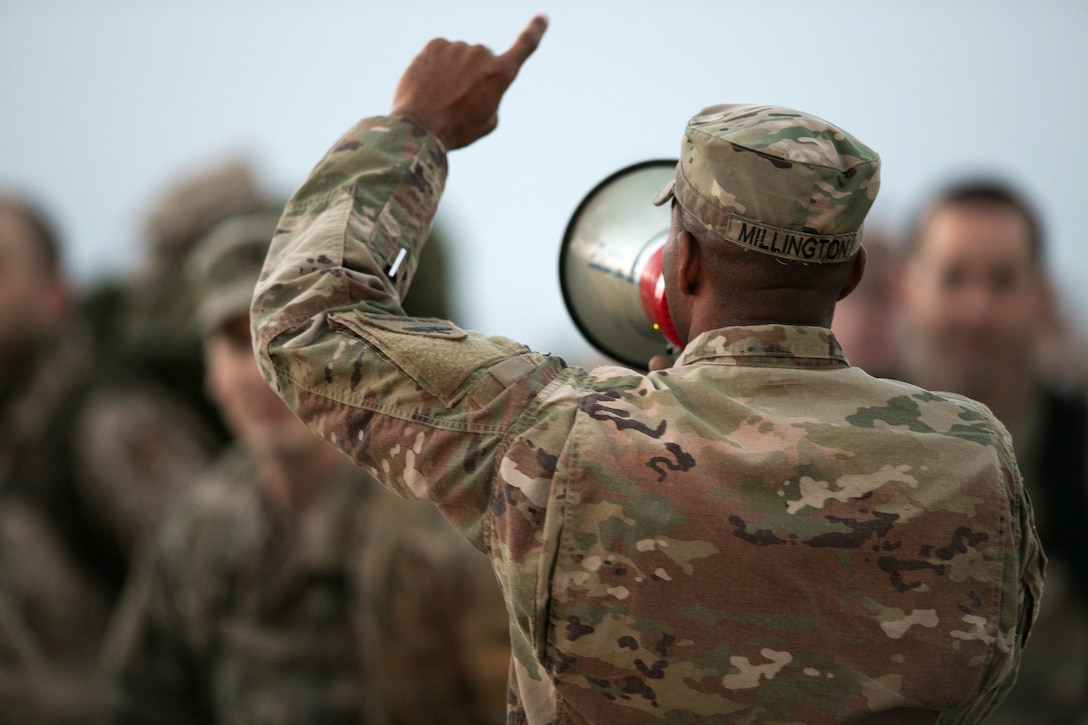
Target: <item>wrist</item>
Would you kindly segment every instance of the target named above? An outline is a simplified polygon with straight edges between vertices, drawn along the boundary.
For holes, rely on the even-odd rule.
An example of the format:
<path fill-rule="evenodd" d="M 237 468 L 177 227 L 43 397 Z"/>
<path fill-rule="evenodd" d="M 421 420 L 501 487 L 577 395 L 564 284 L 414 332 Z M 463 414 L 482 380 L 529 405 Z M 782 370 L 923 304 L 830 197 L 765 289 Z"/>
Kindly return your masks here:
<path fill-rule="evenodd" d="M 443 128 L 441 124 L 423 114 L 415 112 L 410 109 L 405 109 L 395 108 L 390 113 L 390 117 L 401 119 L 409 123 L 414 127 L 422 134 L 428 135 L 437 141 L 443 153 L 447 153 L 449 149 L 447 144 L 444 139 L 442 132 Z"/>

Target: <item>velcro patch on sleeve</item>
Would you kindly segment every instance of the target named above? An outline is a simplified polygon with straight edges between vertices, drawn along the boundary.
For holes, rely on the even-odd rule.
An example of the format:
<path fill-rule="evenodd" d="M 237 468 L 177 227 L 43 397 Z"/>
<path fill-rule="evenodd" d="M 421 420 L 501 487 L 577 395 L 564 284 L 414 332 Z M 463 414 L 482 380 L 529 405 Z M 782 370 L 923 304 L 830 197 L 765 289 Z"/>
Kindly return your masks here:
<path fill-rule="evenodd" d="M 449 321 L 436 318 L 422 318 L 370 313 L 357 313 L 358 317 L 367 324 L 392 332 L 410 335 L 452 340 L 459 340 L 467 337 L 467 333 Z"/>
<path fill-rule="evenodd" d="M 431 393 L 448 406 L 454 405 L 464 396 L 474 377 L 486 376 L 484 371 L 509 358 L 513 358 L 528 352 L 528 348 L 514 341 L 463 330 L 449 321 L 433 318 L 412 318 L 379 313 L 364 313 L 358 310 L 330 314 L 328 321 L 331 329 L 345 332 L 359 338 L 379 351 L 381 355 L 417 384 Z"/>

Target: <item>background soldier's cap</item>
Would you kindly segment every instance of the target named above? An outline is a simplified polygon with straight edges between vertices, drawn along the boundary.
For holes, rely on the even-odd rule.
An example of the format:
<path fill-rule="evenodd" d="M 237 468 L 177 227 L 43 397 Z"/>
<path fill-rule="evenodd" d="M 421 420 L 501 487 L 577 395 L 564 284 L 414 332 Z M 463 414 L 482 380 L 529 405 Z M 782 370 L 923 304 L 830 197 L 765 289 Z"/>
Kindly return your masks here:
<path fill-rule="evenodd" d="M 709 231 L 744 247 L 788 259 L 816 263 L 833 263 L 851 259 L 861 244 L 861 226 L 879 190 L 879 155 L 848 133 L 810 114 L 774 106 L 730 104 L 707 107 L 688 121 L 674 178 L 653 201 L 658 206 L 673 198 Z"/>
<path fill-rule="evenodd" d="M 255 287 L 279 219 L 279 212 L 264 212 L 231 217 L 221 222 L 195 246 L 186 264 L 186 272 L 198 302 L 196 313 L 202 333 L 206 336 L 232 319 L 248 313 Z"/>
<path fill-rule="evenodd" d="M 238 159 L 202 169 L 177 181 L 155 202 L 144 223 L 152 257 L 164 257 L 171 260 L 181 259 L 190 252 L 195 244 L 212 230 L 219 222 L 232 216 L 255 212 L 271 206 L 259 187 L 252 166 L 245 160 Z M 176 262 L 168 265 L 171 271 L 175 267 Z"/>

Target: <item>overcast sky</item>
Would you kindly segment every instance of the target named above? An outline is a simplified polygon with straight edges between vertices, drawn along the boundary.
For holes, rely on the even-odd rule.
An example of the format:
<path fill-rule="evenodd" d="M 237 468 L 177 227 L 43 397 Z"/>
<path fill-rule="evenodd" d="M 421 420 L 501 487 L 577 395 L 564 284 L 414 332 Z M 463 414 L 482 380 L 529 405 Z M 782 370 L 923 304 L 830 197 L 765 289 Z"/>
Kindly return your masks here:
<path fill-rule="evenodd" d="M 54 214 L 66 239 L 69 266 L 80 283 L 131 271 L 144 256 L 139 229 L 148 206 L 179 176 L 228 157 L 245 156 L 256 166 L 268 191 L 289 194 L 337 136 L 358 118 L 386 112 L 399 74 L 428 39 L 439 35 L 504 49 L 537 10 L 549 13 L 552 27 L 503 102 L 499 130 L 475 146 L 452 154 L 448 191 L 440 212 L 457 258 L 459 324 L 507 336 L 581 361 L 586 352 L 562 304 L 557 274 L 558 249 L 567 221 L 584 194 L 611 172 L 640 160 L 676 156 L 684 121 L 706 104 L 757 101 L 803 109 L 848 129 L 883 156 L 883 186 L 870 219 L 895 231 L 933 186 L 974 171 L 996 172 L 1018 184 L 1041 209 L 1052 245 L 1050 263 L 1069 306 L 1079 316 L 1088 311 L 1088 256 L 1082 236 L 1088 157 L 1088 3 L 1083 0 L 978 0 L 711 2 L 644 0 L 433 1 L 299 0 L 0 0 L 0 187 L 28 192 Z"/>

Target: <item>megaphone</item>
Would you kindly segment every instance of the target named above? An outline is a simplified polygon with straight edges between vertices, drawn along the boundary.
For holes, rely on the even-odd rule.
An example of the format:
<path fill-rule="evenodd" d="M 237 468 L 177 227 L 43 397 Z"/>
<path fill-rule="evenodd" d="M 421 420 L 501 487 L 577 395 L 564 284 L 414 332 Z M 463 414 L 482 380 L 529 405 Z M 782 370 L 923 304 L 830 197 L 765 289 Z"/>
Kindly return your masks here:
<path fill-rule="evenodd" d="M 579 331 L 594 348 L 611 358 L 631 367 L 645 369 L 651 356 L 676 353 L 682 346 L 668 311 L 662 274 L 662 254 L 671 224 L 670 205 L 652 206 L 653 197 L 674 177 L 676 160 L 651 160 L 628 166 L 612 174 L 593 188 L 581 202 L 567 225 L 560 250 L 559 275 L 564 302 Z"/>

